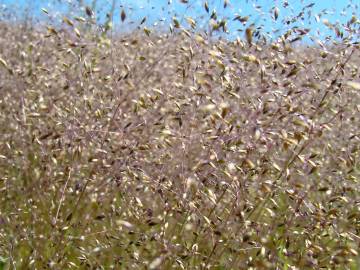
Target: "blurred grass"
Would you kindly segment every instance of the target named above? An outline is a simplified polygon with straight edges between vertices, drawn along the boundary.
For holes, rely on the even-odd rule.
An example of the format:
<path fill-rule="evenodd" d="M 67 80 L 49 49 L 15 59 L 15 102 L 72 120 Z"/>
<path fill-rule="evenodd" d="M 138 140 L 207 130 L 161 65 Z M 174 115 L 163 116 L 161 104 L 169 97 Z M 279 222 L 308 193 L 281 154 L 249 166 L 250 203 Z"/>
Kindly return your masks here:
<path fill-rule="evenodd" d="M 60 28 L 29 29 L 4 23 L 0 24 L 0 193 L 0 254 L 7 259 L 0 266 L 5 269 L 171 269 L 358 269 L 360 264 L 358 251 L 360 243 L 359 150 L 359 44 L 346 38 L 340 43 L 317 47 L 293 46 L 292 39 L 304 34 L 296 29 L 270 44 L 257 40 L 251 27 L 247 32 L 251 37 L 230 41 L 217 39 L 181 26 L 175 27 L 172 35 L 145 28 L 127 35 L 113 36 L 83 27 L 84 22 L 68 18 Z"/>

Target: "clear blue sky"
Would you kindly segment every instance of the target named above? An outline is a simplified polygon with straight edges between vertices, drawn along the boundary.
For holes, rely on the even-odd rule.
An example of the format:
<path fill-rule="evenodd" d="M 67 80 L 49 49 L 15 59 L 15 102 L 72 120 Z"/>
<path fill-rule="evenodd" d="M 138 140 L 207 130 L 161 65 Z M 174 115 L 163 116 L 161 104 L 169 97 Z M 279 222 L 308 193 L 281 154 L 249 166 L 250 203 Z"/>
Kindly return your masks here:
<path fill-rule="evenodd" d="M 243 35 L 236 30 L 245 28 L 240 22 L 232 20 L 236 14 L 243 16 L 250 16 L 250 23 L 255 22 L 257 26 L 264 25 L 265 30 L 279 29 L 283 32 L 294 25 L 308 27 L 314 30 L 318 29 L 321 34 L 326 35 L 330 33 L 322 22 L 325 18 L 332 23 L 338 21 L 343 23 L 349 20 L 353 14 L 359 16 L 359 9 L 355 8 L 358 0 L 349 1 L 343 0 L 273 0 L 229 0 L 228 6 L 224 10 L 224 0 L 208 0 L 210 14 L 215 8 L 219 18 L 230 18 L 228 27 L 233 36 Z M 200 18 L 204 15 L 207 20 L 210 16 L 205 11 L 204 6 L 205 0 L 187 0 L 188 4 L 184 4 L 179 0 L 117 0 L 115 12 L 115 27 L 129 27 L 137 25 L 142 18 L 147 17 L 146 25 L 150 26 L 154 24 L 162 25 L 167 27 L 171 22 L 173 16 L 175 16 L 181 21 L 186 16 L 190 16 L 198 21 L 199 25 L 203 22 L 208 21 Z M 62 14 L 69 12 L 71 4 L 79 2 L 76 0 L 50 0 L 46 1 L 42 0 L 0 0 L 0 11 L 6 7 L 18 11 L 22 11 L 27 8 L 31 10 L 37 20 L 45 19 L 46 15 L 41 12 L 41 8 L 45 8 L 50 11 L 51 16 L 58 17 Z M 305 21 L 299 20 L 293 24 L 287 25 L 281 20 L 292 14 L 298 14 L 301 10 L 301 8 L 314 2 L 314 6 L 305 10 Z M 97 6 L 99 10 L 98 18 L 102 18 L 110 8 L 112 0 L 97 0 Z M 126 24 L 121 24 L 119 16 L 122 5 L 127 15 Z M 271 17 L 271 10 L 275 7 L 279 8 L 279 19 L 275 22 Z M 315 14 L 326 13 L 319 16 L 320 22 L 316 21 Z M 84 3 L 91 6 L 92 0 L 83 0 Z M 313 12 L 310 18 L 307 13 L 310 9 Z M 290 5 L 285 7 L 285 1 Z M 133 20 L 134 24 L 128 24 Z M 315 34 L 315 30 L 311 33 Z"/>

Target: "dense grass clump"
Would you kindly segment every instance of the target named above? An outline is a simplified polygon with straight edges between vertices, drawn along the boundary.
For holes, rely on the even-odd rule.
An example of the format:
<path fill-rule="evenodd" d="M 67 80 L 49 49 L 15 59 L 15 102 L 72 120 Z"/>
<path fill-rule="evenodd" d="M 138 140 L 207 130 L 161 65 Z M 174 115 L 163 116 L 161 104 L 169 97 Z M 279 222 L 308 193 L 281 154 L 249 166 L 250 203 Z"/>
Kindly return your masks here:
<path fill-rule="evenodd" d="M 255 38 L 252 28 L 247 28 L 243 39 L 227 40 L 188 30 L 175 20 L 172 33 L 151 31 L 147 28 L 127 34 L 112 36 L 94 31 L 81 20 L 65 18 L 62 26 L 43 29 L 26 29 L 19 25 L 0 24 L 0 257 L 0 269 L 290 269 L 359 269 L 360 225 L 359 164 L 360 138 L 360 61 L 359 44 L 345 39 L 326 47 L 321 41 L 317 46 L 295 45 L 294 38 L 307 33 L 298 29 L 280 36 L 271 43 Z"/>

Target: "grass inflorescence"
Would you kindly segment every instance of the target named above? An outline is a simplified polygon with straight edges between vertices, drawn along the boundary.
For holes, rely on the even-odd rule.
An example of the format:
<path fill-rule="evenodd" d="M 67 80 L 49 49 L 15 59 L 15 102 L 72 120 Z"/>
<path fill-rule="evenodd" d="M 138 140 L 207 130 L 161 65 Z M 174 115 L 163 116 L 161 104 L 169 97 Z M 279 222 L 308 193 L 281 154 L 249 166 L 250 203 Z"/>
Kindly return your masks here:
<path fill-rule="evenodd" d="M 295 45 L 308 31 L 297 27 L 268 43 L 251 27 L 246 28 L 242 37 L 232 40 L 207 35 L 206 31 L 196 31 L 195 19 L 173 19 L 170 33 L 146 27 L 143 19 L 138 30 L 124 34 L 110 33 L 111 25 L 101 33 L 89 26 L 86 17 L 64 17 L 62 24 L 38 29 L 2 22 L 0 26 L 0 269 L 318 269 L 359 269 L 360 225 L 359 164 L 360 118 L 360 64 L 359 43 L 350 39 L 349 35 L 359 29 L 359 20 L 350 17 L 347 30 L 350 34 L 339 33 L 336 41 L 329 45 L 319 41 L 317 45 Z M 226 31 L 226 21 L 211 19 L 211 32 Z M 125 10 L 121 9 L 121 22 L 128 20 Z M 88 17 L 94 16 L 89 6 L 86 11 Z M 275 20 L 279 18 L 279 9 L 274 9 Z M 237 15 L 236 19 L 246 24 L 244 17 Z M 210 12 L 209 3 L 205 2 L 205 12 Z"/>

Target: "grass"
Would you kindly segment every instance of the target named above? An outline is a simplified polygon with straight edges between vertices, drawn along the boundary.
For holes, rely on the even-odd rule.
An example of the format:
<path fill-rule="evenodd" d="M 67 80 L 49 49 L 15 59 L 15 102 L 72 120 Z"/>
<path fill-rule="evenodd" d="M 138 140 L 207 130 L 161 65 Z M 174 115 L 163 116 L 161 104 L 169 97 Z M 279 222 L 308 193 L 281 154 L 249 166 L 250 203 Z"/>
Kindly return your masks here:
<path fill-rule="evenodd" d="M 360 99 L 359 44 L 346 38 L 325 46 L 296 46 L 290 40 L 300 34 L 295 30 L 268 44 L 254 39 L 252 29 L 247 30 L 246 38 L 233 41 L 208 37 L 204 33 L 189 31 L 176 23 L 172 34 L 146 30 L 118 36 L 100 35 L 82 26 L 82 21 L 62 24 L 61 28 L 31 29 L 7 23 L 0 24 L 0 269 L 329 269 L 360 269 L 360 258 L 358 252 L 360 244 L 359 147 Z M 354 30 L 360 24 L 354 20 Z"/>

